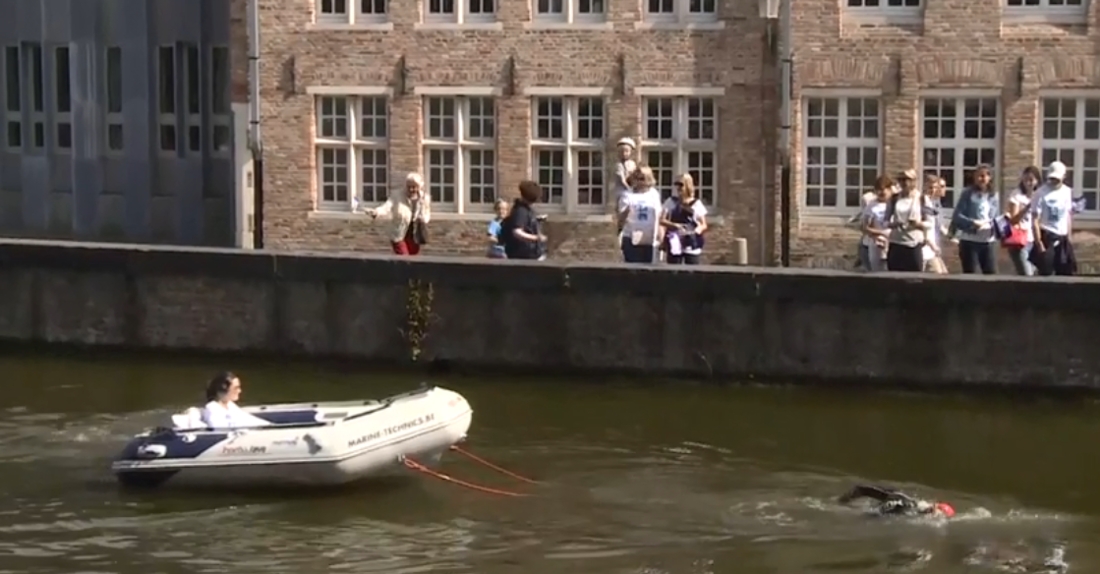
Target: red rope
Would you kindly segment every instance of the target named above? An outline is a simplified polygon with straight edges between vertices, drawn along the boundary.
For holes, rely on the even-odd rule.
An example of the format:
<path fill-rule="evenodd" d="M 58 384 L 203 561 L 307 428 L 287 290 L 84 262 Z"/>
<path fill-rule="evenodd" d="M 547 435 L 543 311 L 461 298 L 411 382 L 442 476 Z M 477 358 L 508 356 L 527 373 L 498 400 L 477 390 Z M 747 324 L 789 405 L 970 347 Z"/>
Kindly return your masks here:
<path fill-rule="evenodd" d="M 448 482 L 474 490 L 497 495 L 516 497 L 524 497 L 529 495 L 526 494 L 503 490 L 493 488 L 479 485 L 457 479 L 445 474 L 438 472 L 418 463 L 411 459 L 405 457 L 403 463 L 409 468 Z"/>
<path fill-rule="evenodd" d="M 483 465 L 500 473 L 529 484 L 539 484 L 539 482 L 529 478 L 520 475 L 496 465 L 472 453 L 463 449 L 457 445 L 454 445 L 449 448 Z"/>

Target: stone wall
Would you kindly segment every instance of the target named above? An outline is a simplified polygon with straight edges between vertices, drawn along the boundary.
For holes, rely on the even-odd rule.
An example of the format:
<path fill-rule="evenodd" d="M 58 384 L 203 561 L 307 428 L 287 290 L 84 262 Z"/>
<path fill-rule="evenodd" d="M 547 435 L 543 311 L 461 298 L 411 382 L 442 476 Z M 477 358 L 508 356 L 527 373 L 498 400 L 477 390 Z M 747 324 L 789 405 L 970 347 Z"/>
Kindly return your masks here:
<path fill-rule="evenodd" d="M 534 372 L 614 373 L 750 379 L 845 381 L 864 379 L 884 384 L 996 383 L 1023 386 L 1100 387 L 1100 359 L 1091 345 L 1100 284 L 1097 280 L 865 275 L 806 269 L 629 267 L 623 265 L 549 264 L 449 258 L 404 258 L 284 252 L 258 252 L 2 240 L 0 244 L 0 340 L 88 344 L 152 349 L 217 351 L 357 359 L 367 361 L 408 361 L 413 348 L 408 335 L 423 334 L 420 361 L 445 361 L 480 369 L 496 368 Z M 410 324 L 427 319 L 426 329 Z"/>

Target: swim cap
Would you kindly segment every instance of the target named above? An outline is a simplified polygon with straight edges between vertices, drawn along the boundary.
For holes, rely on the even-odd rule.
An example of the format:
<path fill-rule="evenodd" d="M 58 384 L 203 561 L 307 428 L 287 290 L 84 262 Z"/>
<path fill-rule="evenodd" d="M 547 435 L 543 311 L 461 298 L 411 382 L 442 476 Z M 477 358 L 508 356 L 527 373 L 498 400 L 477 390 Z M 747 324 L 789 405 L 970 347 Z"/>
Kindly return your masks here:
<path fill-rule="evenodd" d="M 937 502 L 934 506 L 936 511 L 941 514 L 945 517 L 950 518 L 955 515 L 955 511 L 952 506 L 946 503 L 942 502 Z"/>

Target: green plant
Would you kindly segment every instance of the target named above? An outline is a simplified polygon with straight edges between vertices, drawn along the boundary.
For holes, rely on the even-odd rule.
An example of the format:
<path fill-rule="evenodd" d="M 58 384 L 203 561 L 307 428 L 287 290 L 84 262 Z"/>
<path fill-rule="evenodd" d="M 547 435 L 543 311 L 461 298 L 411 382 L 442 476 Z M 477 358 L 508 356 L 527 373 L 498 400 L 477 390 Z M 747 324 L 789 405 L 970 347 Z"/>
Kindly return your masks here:
<path fill-rule="evenodd" d="M 406 299 L 406 321 L 405 328 L 401 330 L 407 345 L 410 359 L 414 362 L 418 361 L 423 352 L 423 345 L 428 335 L 433 316 L 434 287 L 432 283 L 418 280 L 409 280 Z"/>

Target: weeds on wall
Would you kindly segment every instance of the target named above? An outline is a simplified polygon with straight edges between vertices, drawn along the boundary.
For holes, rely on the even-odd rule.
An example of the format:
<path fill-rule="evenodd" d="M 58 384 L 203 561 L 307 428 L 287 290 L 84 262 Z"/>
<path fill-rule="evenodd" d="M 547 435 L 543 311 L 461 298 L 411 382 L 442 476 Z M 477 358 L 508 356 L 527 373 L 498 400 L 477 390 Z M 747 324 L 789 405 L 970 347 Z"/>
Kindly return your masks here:
<path fill-rule="evenodd" d="M 411 361 L 417 362 L 423 353 L 424 343 L 428 336 L 433 314 L 434 287 L 432 283 L 418 280 L 409 280 L 406 299 L 406 325 L 401 331 L 406 343 Z"/>

